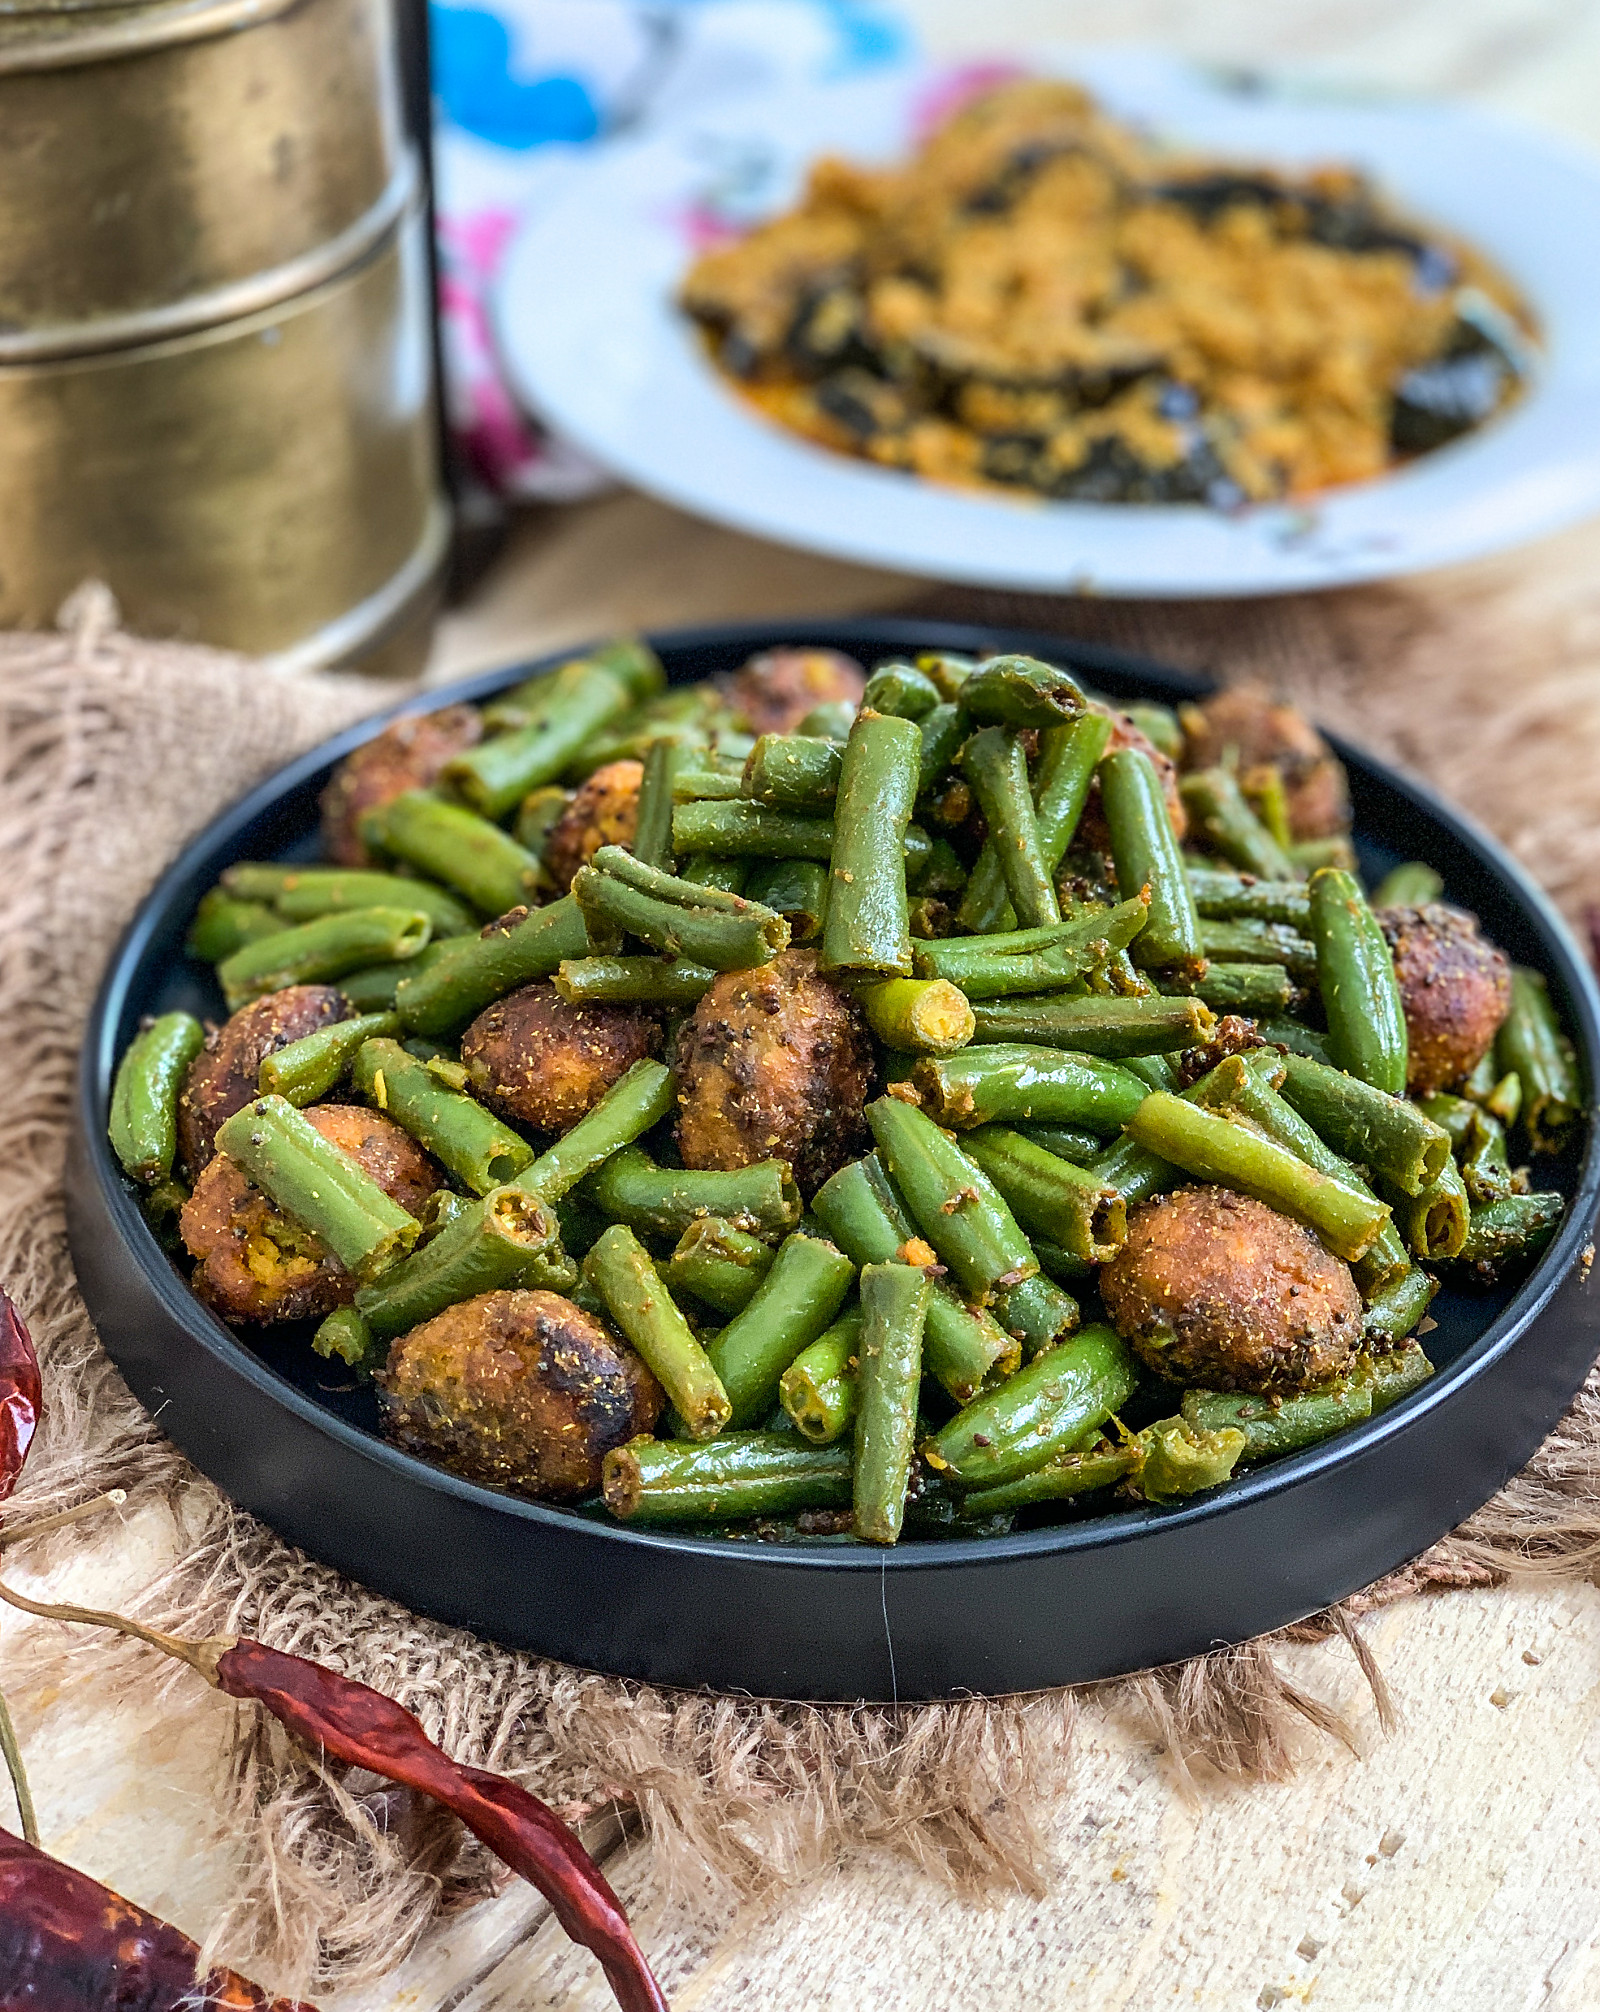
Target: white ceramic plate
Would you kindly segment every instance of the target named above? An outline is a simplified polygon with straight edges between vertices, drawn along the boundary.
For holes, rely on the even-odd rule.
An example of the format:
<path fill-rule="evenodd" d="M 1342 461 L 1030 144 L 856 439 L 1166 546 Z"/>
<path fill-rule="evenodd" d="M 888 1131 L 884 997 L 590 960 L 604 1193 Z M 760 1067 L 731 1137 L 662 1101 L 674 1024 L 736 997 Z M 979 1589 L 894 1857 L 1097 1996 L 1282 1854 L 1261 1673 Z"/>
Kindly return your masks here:
<path fill-rule="evenodd" d="M 720 382 L 672 296 L 707 227 L 757 220 L 794 200 L 809 161 L 826 149 L 876 163 L 904 158 L 936 105 L 971 73 L 922 69 L 782 97 L 747 97 L 654 138 L 609 149 L 554 205 L 527 221 L 503 269 L 499 331 L 512 381 L 530 407 L 621 477 L 671 502 L 744 531 L 857 561 L 953 580 L 1028 589 L 1148 596 L 1254 594 L 1329 586 L 1442 566 L 1535 538 L 1600 508 L 1600 164 L 1466 107 L 1293 93 L 1135 50 L 1086 50 L 1030 56 L 1027 66 L 1078 78 L 1113 112 L 1170 139 L 1242 160 L 1293 166 L 1333 160 L 1363 167 L 1403 209 L 1471 240 L 1501 265 L 1536 309 L 1545 337 L 1537 385 L 1505 417 L 1395 473 L 1310 500 L 1223 514 L 1199 505 L 1092 505 L 960 492 L 830 452 L 766 422 Z"/>

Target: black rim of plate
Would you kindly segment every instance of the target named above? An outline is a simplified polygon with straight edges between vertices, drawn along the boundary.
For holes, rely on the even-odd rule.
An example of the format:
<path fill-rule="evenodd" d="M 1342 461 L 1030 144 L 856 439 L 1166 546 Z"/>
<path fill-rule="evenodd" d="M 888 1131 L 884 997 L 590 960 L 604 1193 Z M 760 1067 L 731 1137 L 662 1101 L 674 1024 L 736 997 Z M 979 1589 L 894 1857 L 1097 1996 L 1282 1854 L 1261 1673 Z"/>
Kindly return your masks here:
<path fill-rule="evenodd" d="M 863 1612 L 862 1581 L 884 1622 L 857 1658 L 830 1641 L 825 1664 L 792 1641 L 764 1652 L 756 1616 L 747 1649 L 724 1639 L 699 1667 L 690 1616 L 682 1640 L 649 1647 L 545 1636 L 538 1618 L 410 1592 L 407 1570 L 352 1558 L 340 1539 L 286 1531 L 309 1550 L 416 1606 L 514 1645 L 657 1681 L 802 1697 L 904 1697 L 1011 1691 L 1114 1674 L 1291 1622 L 1351 1591 L 1417 1553 L 1479 1504 L 1524 1462 L 1580 1384 L 1600 1340 L 1600 1326 L 1564 1294 L 1562 1311 L 1583 1331 L 1540 1399 L 1538 1435 L 1508 1445 L 1473 1442 L 1470 1473 L 1435 1528 L 1397 1527 L 1343 1574 L 1331 1556 L 1312 1596 L 1246 1599 L 1247 1624 L 1208 1634 L 1204 1617 L 1186 1612 L 1183 1588 L 1167 1583 L 1127 1642 L 1089 1641 L 1061 1615 L 1059 1650 L 947 1641 L 938 1654 L 919 1656 L 914 1629 L 889 1615 L 919 1578 L 936 1601 L 960 1576 L 1033 1566 L 1126 1551 L 1163 1534 L 1214 1532 L 1225 1552 L 1229 1522 L 1353 1469 L 1445 1412 L 1467 1387 L 1490 1375 L 1566 1285 L 1586 1286 L 1600 1192 L 1600 1134 L 1589 1120 L 1566 1218 L 1540 1262 L 1465 1350 L 1401 1405 L 1314 1448 L 1242 1474 L 1212 1493 L 1172 1510 L 1125 1509 L 985 1540 L 916 1539 L 890 1551 L 740 1542 L 630 1527 L 500 1493 L 447 1473 L 342 1418 L 275 1371 L 195 1298 L 152 1234 L 108 1146 L 105 1123 L 114 1064 L 132 1030 L 133 999 L 154 941 L 232 859 L 264 854 L 304 833 L 304 817 L 282 806 L 396 717 L 486 697 L 575 652 L 569 649 L 423 692 L 367 718 L 283 768 L 199 833 L 146 897 L 110 961 L 85 1031 L 68 1189 L 71 1242 L 90 1310 L 109 1349 L 153 1412 L 173 1401 L 182 1449 L 245 1505 L 281 1527 L 288 1512 L 222 1461 L 208 1464 L 205 1430 L 150 1369 L 147 1332 L 135 1339 L 112 1282 L 131 1264 L 144 1279 L 146 1319 L 156 1313 L 261 1408 L 278 1408 L 376 1472 L 498 1520 L 502 1529 L 580 1540 L 584 1570 L 603 1576 L 608 1557 L 665 1573 L 704 1564 L 708 1587 L 731 1565 L 728 1592 L 772 1579 L 853 1593 L 848 1605 Z M 1211 690 L 1210 681 L 1125 652 L 1042 632 L 894 617 L 729 624 L 652 635 L 676 682 L 734 666 L 755 649 L 808 642 L 872 659 L 915 648 L 1028 651 L 1067 662 L 1117 697 L 1179 702 Z M 1600 992 L 1553 905 L 1490 836 L 1427 789 L 1335 739 L 1359 801 L 1365 784 L 1394 796 L 1499 889 L 1537 945 L 1591 1086 L 1600 1078 Z M 1036 1599 L 1044 1581 L 1024 1570 L 1016 1590 Z M 1071 1608 L 1070 1575 L 1057 1596 Z"/>

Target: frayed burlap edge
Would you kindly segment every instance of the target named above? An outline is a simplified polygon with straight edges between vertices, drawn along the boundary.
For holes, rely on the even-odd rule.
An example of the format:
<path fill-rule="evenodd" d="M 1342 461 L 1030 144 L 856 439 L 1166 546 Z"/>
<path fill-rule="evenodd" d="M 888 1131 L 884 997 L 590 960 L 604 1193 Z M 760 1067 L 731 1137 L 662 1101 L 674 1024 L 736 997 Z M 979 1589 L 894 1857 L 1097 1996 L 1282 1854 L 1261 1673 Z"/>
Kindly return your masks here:
<path fill-rule="evenodd" d="M 1048 1874 L 1045 1819 L 1070 1770 L 1075 1694 L 905 1707 L 820 1707 L 666 1692 L 515 1654 L 414 1616 L 298 1554 L 234 1508 L 167 1445 L 101 1353 L 71 1278 L 59 1184 L 82 1018 L 110 945 L 154 874 L 198 825 L 262 775 L 387 697 L 357 680 L 270 678 L 235 657 L 120 637 L 107 596 L 90 590 L 67 608 L 61 637 L 0 638 L 0 715 L 5 723 L 0 842 L 9 870 L 0 958 L 0 1018 L 10 1050 L 0 1081 L 0 1273 L 27 1312 L 44 1358 L 51 1409 L 16 1506 L 44 1511 L 113 1485 L 172 1506 L 186 1535 L 181 1561 L 140 1596 L 141 1611 L 185 1632 L 246 1632 L 328 1662 L 399 1697 L 453 1753 L 518 1776 L 574 1821 L 611 1806 L 640 1821 L 681 1893 L 752 1892 L 799 1879 L 866 1847 L 889 1847 L 967 1895 L 1040 1888 Z M 1203 611 L 1220 660 L 1297 687 L 1313 709 L 1474 803 L 1492 772 L 1502 832 L 1567 900 L 1589 885 L 1600 847 L 1600 712 L 1548 624 L 1533 638 L 1515 609 L 1500 632 L 1480 622 L 1471 651 L 1410 598 L 1383 591 L 1309 604 L 1297 624 L 1275 609 L 1265 643 L 1254 611 Z M 490 1891 L 493 1869 L 453 1823 L 362 1775 L 324 1772 L 260 1718 L 241 1711 L 220 1766 L 214 1825 L 242 1872 L 209 1947 L 291 1991 L 358 1983 L 391 1968 L 434 1914 Z M 1419 1591 L 1493 1584 L 1515 1569 L 1587 1572 L 1600 1554 L 1600 1388 L 1592 1383 L 1533 1464 L 1476 1517 L 1426 1556 L 1288 1637 L 1343 1636 L 1388 1723 L 1387 1694 L 1355 1625 L 1366 1609 Z M 1106 1687 L 1168 1749 L 1181 1784 L 1210 1769 L 1236 1779 L 1282 1778 L 1308 1735 L 1356 1743 L 1349 1719 L 1292 1681 L 1260 1641 Z M 140 1654 L 36 1628 L 8 1658 L 8 1681 L 57 1681 L 73 1658 L 114 1654 L 131 1681 L 151 1681 Z M 1098 609 L 1102 630 L 1150 648 L 1144 614 Z M 174 1717 L 207 1709 L 180 1673 L 167 1680 Z M 1504 648 L 1519 625 L 1517 705 L 1506 704 Z M 1571 788 L 1549 789 L 1551 737 L 1559 735 Z M 1492 761 L 1480 753 L 1489 716 L 1496 718 Z"/>

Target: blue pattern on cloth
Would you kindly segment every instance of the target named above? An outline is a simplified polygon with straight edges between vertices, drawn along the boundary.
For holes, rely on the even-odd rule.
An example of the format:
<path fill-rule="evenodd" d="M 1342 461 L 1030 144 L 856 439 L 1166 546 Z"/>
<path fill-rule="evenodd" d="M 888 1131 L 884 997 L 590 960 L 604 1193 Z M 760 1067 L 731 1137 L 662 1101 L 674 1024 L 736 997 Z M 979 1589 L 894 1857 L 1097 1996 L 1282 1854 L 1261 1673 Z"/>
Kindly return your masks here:
<path fill-rule="evenodd" d="M 450 419 L 468 465 L 484 483 L 509 496 L 557 499 L 588 494 L 605 480 L 581 455 L 544 432 L 516 407 L 495 354 L 487 303 L 501 259 L 523 216 L 566 184 L 596 145 L 686 116 L 732 92 L 826 81 L 906 58 L 910 40 L 897 15 L 879 0 L 526 0 L 435 0 L 431 12 L 442 323 Z"/>

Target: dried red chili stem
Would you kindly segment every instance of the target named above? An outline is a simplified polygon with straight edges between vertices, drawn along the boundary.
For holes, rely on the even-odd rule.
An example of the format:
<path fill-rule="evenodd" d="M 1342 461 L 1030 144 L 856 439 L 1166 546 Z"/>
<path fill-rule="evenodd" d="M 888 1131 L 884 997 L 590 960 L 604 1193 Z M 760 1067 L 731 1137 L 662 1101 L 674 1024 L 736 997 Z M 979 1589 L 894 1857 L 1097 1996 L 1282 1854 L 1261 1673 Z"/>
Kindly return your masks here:
<path fill-rule="evenodd" d="M 9 1496 L 19 1477 L 42 1412 L 42 1385 L 38 1361 L 29 1332 L 10 1297 L 0 1289 L 0 1502 Z"/>
<path fill-rule="evenodd" d="M 429 1795 L 456 1814 L 478 1838 L 546 1897 L 565 1932 L 599 1958 L 622 2012 L 668 2012 L 667 2002 L 635 1940 L 620 1902 L 579 1840 L 537 1797 L 501 1776 L 454 1761 L 432 1742 L 414 1716 L 382 1693 L 300 1657 L 278 1652 L 252 1640 L 221 1637 L 197 1642 L 177 1638 L 115 1613 L 31 1599 L 0 1582 L 0 1600 L 38 1617 L 103 1627 L 134 1637 L 185 1663 L 229 1696 L 258 1703 L 308 1745 L 350 1765 L 360 1766 Z"/>
<path fill-rule="evenodd" d="M 32 1845 L 38 1845 L 39 1835 L 36 1814 L 15 1729 L 4 1694 L 0 1691 L 0 1760 L 4 1761 L 11 1783 L 25 1840 Z"/>
<path fill-rule="evenodd" d="M 135 1638 L 188 1665 L 216 1686 L 215 1670 L 218 1659 L 232 1644 L 231 1638 L 217 1638 L 197 1643 L 163 1633 L 134 1619 L 112 1612 L 81 1607 L 74 1604 L 36 1601 L 0 1583 L 0 1601 L 40 1618 L 101 1627 Z"/>
<path fill-rule="evenodd" d="M 100 1513 L 108 1507 L 121 1507 L 127 1500 L 127 1491 L 116 1487 L 71 1508 L 41 1517 L 23 1525 L 0 1527 L 0 1550 L 70 1525 Z"/>
<path fill-rule="evenodd" d="M 138 2007 L 140 2012 L 315 2012 L 303 2003 L 273 1997 L 231 1969 L 199 1970 L 199 1947 L 185 1934 L 87 1876 L 0 1827 L 0 2008 L 25 2007 L 28 2012 L 88 2012 L 111 2006 Z"/>

